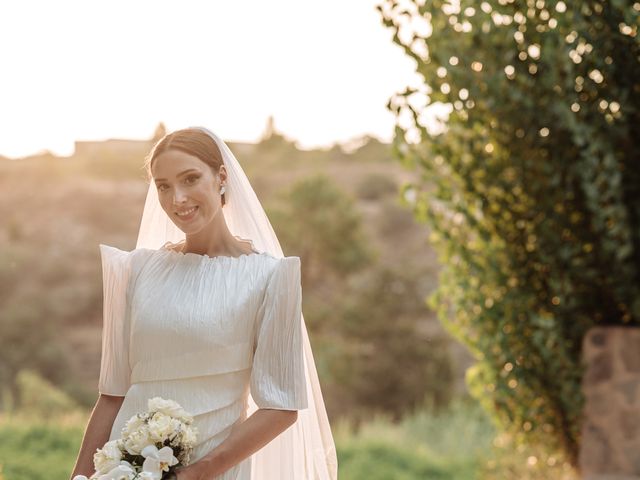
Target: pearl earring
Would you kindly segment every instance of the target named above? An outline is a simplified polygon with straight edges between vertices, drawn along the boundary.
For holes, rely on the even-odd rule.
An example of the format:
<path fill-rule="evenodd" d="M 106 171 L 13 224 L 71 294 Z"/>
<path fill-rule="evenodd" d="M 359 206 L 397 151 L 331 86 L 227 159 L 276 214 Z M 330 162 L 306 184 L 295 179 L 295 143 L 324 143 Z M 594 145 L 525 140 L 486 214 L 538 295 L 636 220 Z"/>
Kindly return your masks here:
<path fill-rule="evenodd" d="M 223 185 L 220 190 L 220 194 L 223 195 L 225 192 L 225 186 Z"/>

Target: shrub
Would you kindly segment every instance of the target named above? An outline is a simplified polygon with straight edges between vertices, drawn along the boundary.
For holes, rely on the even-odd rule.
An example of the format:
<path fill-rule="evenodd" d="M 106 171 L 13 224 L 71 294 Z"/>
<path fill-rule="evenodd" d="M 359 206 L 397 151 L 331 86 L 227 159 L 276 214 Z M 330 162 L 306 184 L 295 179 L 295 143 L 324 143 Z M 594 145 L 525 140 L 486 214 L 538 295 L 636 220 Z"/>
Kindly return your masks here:
<path fill-rule="evenodd" d="M 57 388 L 33 370 L 22 369 L 18 374 L 16 380 L 19 393 L 20 403 L 20 410 L 22 413 L 31 414 L 41 418 L 74 411 L 78 409 L 78 404 L 65 393 Z"/>
<path fill-rule="evenodd" d="M 364 200 L 376 200 L 382 198 L 387 195 L 397 192 L 398 188 L 394 179 L 389 177 L 389 175 L 377 173 L 370 173 L 363 178 L 358 184 L 356 189 L 358 197 Z"/>
<path fill-rule="evenodd" d="M 507 429 L 529 443 L 563 451 L 576 466 L 583 399 L 580 389 L 582 337 L 595 324 L 640 325 L 640 144 L 640 42 L 637 32 L 640 8 L 631 0 L 577 2 L 512 0 L 402 2 L 388 0 L 379 6 L 383 22 L 395 31 L 394 39 L 416 62 L 425 83 L 399 93 L 388 104 L 398 119 L 393 154 L 406 165 L 421 169 L 423 181 L 404 185 L 403 193 L 419 219 L 427 221 L 443 264 L 439 288 L 430 299 L 448 329 L 473 350 L 480 361 L 468 377 L 471 388 Z M 438 130 L 427 123 L 427 108 L 437 105 L 450 113 Z"/>

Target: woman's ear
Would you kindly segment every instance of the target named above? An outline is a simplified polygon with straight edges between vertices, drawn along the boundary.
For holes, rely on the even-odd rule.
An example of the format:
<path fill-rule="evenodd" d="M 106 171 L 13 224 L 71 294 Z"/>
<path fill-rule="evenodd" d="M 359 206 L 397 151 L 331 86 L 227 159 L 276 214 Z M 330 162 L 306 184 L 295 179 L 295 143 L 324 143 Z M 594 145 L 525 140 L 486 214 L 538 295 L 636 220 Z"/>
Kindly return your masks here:
<path fill-rule="evenodd" d="M 227 174 L 226 167 L 223 165 L 222 164 L 219 168 L 218 172 L 217 176 L 218 174 L 219 179 L 222 184 L 226 183 L 227 179 Z"/>

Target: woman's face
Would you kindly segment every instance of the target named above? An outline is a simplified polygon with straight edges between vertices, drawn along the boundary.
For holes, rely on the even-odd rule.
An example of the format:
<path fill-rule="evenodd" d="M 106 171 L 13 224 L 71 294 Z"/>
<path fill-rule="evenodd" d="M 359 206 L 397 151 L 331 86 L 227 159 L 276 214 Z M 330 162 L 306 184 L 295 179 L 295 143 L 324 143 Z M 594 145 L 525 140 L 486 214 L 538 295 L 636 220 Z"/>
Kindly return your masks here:
<path fill-rule="evenodd" d="M 163 209 L 176 225 L 185 233 L 194 233 L 199 231 L 211 222 L 222 208 L 222 199 L 219 192 L 221 183 L 225 183 L 227 173 L 222 165 L 218 175 L 214 175 L 212 168 L 197 157 L 178 150 L 168 150 L 155 158 L 152 170 L 153 181 L 155 182 L 160 203 Z"/>

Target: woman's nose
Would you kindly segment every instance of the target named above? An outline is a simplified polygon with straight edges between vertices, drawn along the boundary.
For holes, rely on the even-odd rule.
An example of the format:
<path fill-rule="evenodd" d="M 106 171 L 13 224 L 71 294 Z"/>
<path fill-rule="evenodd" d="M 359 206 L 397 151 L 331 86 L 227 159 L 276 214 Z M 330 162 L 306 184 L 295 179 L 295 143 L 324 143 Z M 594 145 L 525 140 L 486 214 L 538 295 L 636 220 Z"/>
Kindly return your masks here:
<path fill-rule="evenodd" d="M 177 186 L 174 190 L 174 198 L 173 200 L 176 205 L 183 203 L 186 199 L 186 196 L 184 192 L 178 187 Z"/>

